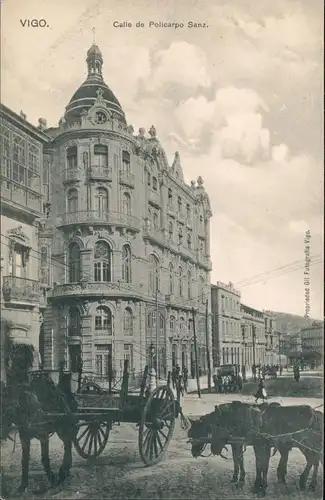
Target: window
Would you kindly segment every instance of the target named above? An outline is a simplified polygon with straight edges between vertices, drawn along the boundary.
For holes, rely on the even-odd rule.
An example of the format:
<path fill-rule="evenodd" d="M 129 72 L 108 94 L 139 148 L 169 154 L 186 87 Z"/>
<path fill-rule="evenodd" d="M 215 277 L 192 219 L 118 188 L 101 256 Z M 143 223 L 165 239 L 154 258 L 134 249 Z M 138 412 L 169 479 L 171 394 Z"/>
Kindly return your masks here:
<path fill-rule="evenodd" d="M 111 310 L 107 307 L 104 306 L 100 306 L 96 308 L 95 323 L 95 330 L 98 331 L 103 331 L 108 335 L 112 335 L 112 317 Z"/>
<path fill-rule="evenodd" d="M 180 215 L 182 212 L 182 201 L 181 197 L 178 197 L 177 201 L 178 205 L 178 211 Z"/>
<path fill-rule="evenodd" d="M 77 146 L 72 146 L 67 148 L 66 153 L 67 162 L 67 166 L 69 169 L 76 168 L 77 168 L 78 164 L 77 153 Z"/>
<path fill-rule="evenodd" d="M 69 357 L 69 370 L 74 373 L 76 373 L 79 371 L 81 354 L 81 349 L 80 345 L 69 345 L 68 349 Z"/>
<path fill-rule="evenodd" d="M 81 273 L 81 263 L 80 248 L 78 244 L 74 242 L 69 245 L 68 252 L 68 272 L 69 282 L 71 283 L 80 281 Z"/>
<path fill-rule="evenodd" d="M 99 166 L 105 167 L 108 166 L 108 147 L 105 145 L 100 144 L 96 144 L 94 147 L 94 165 Z"/>
<path fill-rule="evenodd" d="M 69 311 L 68 330 L 68 334 L 70 337 L 81 336 L 81 325 L 80 314 L 79 309 L 75 307 L 71 307 Z"/>
<path fill-rule="evenodd" d="M 122 251 L 122 280 L 126 282 L 126 283 L 130 283 L 131 281 L 131 251 L 129 246 L 128 245 L 124 245 Z"/>
<path fill-rule="evenodd" d="M 95 372 L 98 377 L 103 377 L 108 378 L 110 372 L 112 368 L 112 348 L 111 344 L 101 345 L 95 345 L 96 350 L 95 357 Z"/>
<path fill-rule="evenodd" d="M 183 294 L 183 274 L 182 267 L 179 267 L 178 270 L 178 288 L 179 296 L 182 296 Z"/>
<path fill-rule="evenodd" d="M 168 188 L 168 207 L 172 209 L 173 201 L 172 189 L 170 188 Z"/>
<path fill-rule="evenodd" d="M 14 247 L 10 257 L 9 264 L 9 275 L 16 277 L 25 278 L 27 269 L 26 268 L 27 261 L 26 256 L 26 251 L 27 249 L 18 244 L 14 244 Z"/>
<path fill-rule="evenodd" d="M 181 337 L 184 336 L 185 332 L 185 322 L 183 317 L 181 317 L 179 323 L 179 332 Z"/>
<path fill-rule="evenodd" d="M 94 257 L 94 281 L 101 282 L 111 282 L 111 249 L 109 245 L 104 241 L 100 241 L 95 244 Z"/>
<path fill-rule="evenodd" d="M 186 206 L 187 220 L 188 224 L 191 220 L 191 208 L 190 204 L 187 204 Z"/>
<path fill-rule="evenodd" d="M 187 245 L 190 250 L 192 246 L 192 241 L 191 234 L 188 234 L 187 237 Z"/>
<path fill-rule="evenodd" d="M 151 175 L 149 171 L 147 174 L 147 183 L 150 188 L 151 185 Z"/>
<path fill-rule="evenodd" d="M 160 283 L 159 266 L 159 262 L 156 256 L 152 254 L 149 257 L 149 264 L 150 268 L 149 273 L 149 283 L 150 289 L 152 293 L 155 293 L 159 291 Z"/>
<path fill-rule="evenodd" d="M 130 308 L 126 308 L 124 312 L 124 335 L 129 336 L 133 335 L 133 314 L 131 309 Z"/>
<path fill-rule="evenodd" d="M 187 283 L 188 291 L 187 296 L 188 294 L 188 299 L 191 299 L 192 297 L 192 278 L 191 271 L 188 271 L 187 276 Z"/>
<path fill-rule="evenodd" d="M 128 193 L 124 193 L 123 195 L 122 202 L 122 213 L 129 216 L 131 213 L 131 199 L 129 194 Z"/>
<path fill-rule="evenodd" d="M 43 245 L 40 249 L 40 282 L 44 284 L 49 284 L 50 280 L 49 279 L 49 271 L 50 271 L 48 259 L 48 247 L 44 246 Z"/>
<path fill-rule="evenodd" d="M 95 201 L 95 205 L 97 212 L 98 210 L 98 215 L 102 215 L 107 213 L 108 211 L 108 193 L 107 189 L 101 187 L 96 189 Z"/>
<path fill-rule="evenodd" d="M 169 324 L 170 328 L 170 332 L 173 333 L 174 333 L 175 329 L 175 318 L 174 316 L 170 316 L 170 323 L 169 321 L 170 325 Z"/>
<path fill-rule="evenodd" d="M 179 242 L 178 240 L 179 245 L 182 245 L 183 241 L 183 233 L 181 228 L 180 227 L 178 234 L 178 238 Z"/>
<path fill-rule="evenodd" d="M 158 214 L 155 212 L 154 211 L 153 218 L 153 225 L 154 229 L 158 229 L 159 228 L 158 219 Z"/>
<path fill-rule="evenodd" d="M 202 222 L 203 224 L 203 217 L 201 214 L 199 218 L 201 224 Z"/>
<path fill-rule="evenodd" d="M 130 173 L 130 154 L 126 151 L 122 151 L 122 169 L 123 173 L 128 174 Z"/>
<path fill-rule="evenodd" d="M 170 239 L 174 238 L 173 237 L 173 226 L 172 222 L 169 222 L 168 227 L 168 231 Z"/>
<path fill-rule="evenodd" d="M 78 191 L 75 189 L 71 189 L 68 191 L 67 198 L 67 212 L 70 213 L 74 213 L 78 211 Z"/>
<path fill-rule="evenodd" d="M 157 179 L 158 178 L 154 177 L 152 179 L 152 187 L 154 191 L 157 191 Z"/>
<path fill-rule="evenodd" d="M 193 332 L 193 321 L 194 320 L 190 319 L 188 321 L 188 333 L 191 335 Z"/>
<path fill-rule="evenodd" d="M 124 360 L 128 360 L 128 368 L 130 372 L 133 370 L 133 345 L 131 344 L 124 344 Z"/>
<path fill-rule="evenodd" d="M 169 263 L 169 294 L 173 294 L 174 292 L 174 268 L 172 263 Z"/>
<path fill-rule="evenodd" d="M 148 222 L 150 228 L 152 224 L 152 213 L 150 208 L 148 208 Z"/>

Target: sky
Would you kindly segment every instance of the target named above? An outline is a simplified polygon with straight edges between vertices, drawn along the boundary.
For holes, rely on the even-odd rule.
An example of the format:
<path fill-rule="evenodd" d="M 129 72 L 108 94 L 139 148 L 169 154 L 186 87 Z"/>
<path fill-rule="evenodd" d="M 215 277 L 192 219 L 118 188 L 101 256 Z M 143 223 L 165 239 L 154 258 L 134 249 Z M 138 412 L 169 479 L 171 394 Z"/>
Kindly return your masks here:
<path fill-rule="evenodd" d="M 141 126 L 148 130 L 153 123 L 170 163 L 178 150 L 185 178 L 189 182 L 201 175 L 212 205 L 211 234 L 212 283 L 230 281 L 242 292 L 242 302 L 258 309 L 269 309 L 305 315 L 304 263 L 306 246 L 305 233 L 310 231 L 309 250 L 312 264 L 310 268 L 310 317 L 323 319 L 323 70 L 323 8 L 321 0 L 227 0 L 204 1 L 106 0 L 2 0 L 2 102 L 18 113 L 22 110 L 30 122 L 37 125 L 39 117 L 45 117 L 49 126 L 56 126 L 74 92 L 86 78 L 86 53 L 93 41 L 93 31 L 104 58 L 103 77 L 121 103 L 128 121 L 137 131 Z M 150 21 L 183 23 L 185 27 L 177 29 L 147 26 Z M 24 19 L 46 19 L 47 27 L 23 27 Z M 132 23 L 132 27 L 113 27 L 114 21 Z M 188 21 L 209 25 L 201 28 L 188 28 Z M 144 27 L 136 27 L 136 21 L 144 22 Z"/>

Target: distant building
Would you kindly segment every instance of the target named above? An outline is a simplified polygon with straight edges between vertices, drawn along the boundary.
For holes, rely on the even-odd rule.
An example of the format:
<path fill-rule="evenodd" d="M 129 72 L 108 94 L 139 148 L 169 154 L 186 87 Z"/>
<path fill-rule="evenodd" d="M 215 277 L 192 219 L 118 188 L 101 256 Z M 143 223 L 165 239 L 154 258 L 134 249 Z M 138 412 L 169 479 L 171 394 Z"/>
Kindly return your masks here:
<path fill-rule="evenodd" d="M 298 333 L 292 333 L 290 334 L 281 334 L 279 338 L 280 338 L 280 350 L 283 355 L 285 355 L 288 361 L 288 365 L 291 366 L 293 365 L 302 358 L 302 350 L 301 335 Z"/>
<path fill-rule="evenodd" d="M 323 366 L 324 360 L 324 324 L 321 322 L 315 322 L 311 326 L 303 328 L 300 333 L 301 343 L 302 356 L 304 363 L 312 368 L 317 368 Z"/>
<path fill-rule="evenodd" d="M 218 281 L 216 285 L 212 285 L 211 290 L 212 331 L 212 339 L 213 361 L 214 366 L 218 366 L 226 364 L 233 364 L 242 365 L 243 359 L 243 350 L 241 330 L 241 311 L 240 306 L 241 296 L 240 292 L 235 289 L 231 282 L 228 285 Z"/>
<path fill-rule="evenodd" d="M 276 316 L 274 312 L 263 310 L 264 318 L 265 342 L 265 365 L 280 365 L 281 354 L 280 351 L 280 339 L 279 341 L 280 334 L 276 330 Z"/>
<path fill-rule="evenodd" d="M 250 370 L 254 364 L 257 365 L 263 365 L 267 364 L 266 359 L 266 335 L 264 314 L 263 312 L 248 306 L 241 304 L 241 311 L 242 316 L 241 323 L 242 337 L 243 355 L 243 365 Z"/>
<path fill-rule="evenodd" d="M 1 317 L 9 327 L 11 337 L 17 342 L 27 341 L 33 344 L 37 360 L 38 353 L 42 348 L 40 342 L 41 310 L 45 305 L 40 272 L 42 264 L 42 256 L 39 250 L 39 222 L 43 214 L 43 151 L 50 139 L 41 129 L 30 124 L 22 112 L 18 115 L 2 104 L 0 108 L 1 124 L 1 275 L 2 280 L 1 299 Z"/>

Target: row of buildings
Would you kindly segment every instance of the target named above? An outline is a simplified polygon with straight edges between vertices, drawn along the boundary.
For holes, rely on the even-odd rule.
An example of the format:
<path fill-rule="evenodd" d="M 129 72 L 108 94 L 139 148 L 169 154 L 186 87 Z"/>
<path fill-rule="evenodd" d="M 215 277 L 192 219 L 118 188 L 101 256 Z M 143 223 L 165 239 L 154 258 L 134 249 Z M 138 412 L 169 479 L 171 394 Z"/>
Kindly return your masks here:
<path fill-rule="evenodd" d="M 288 358 L 288 364 L 292 365 L 298 363 L 305 367 L 313 369 L 323 367 L 324 363 L 324 323 L 319 321 L 314 321 L 312 324 L 304 327 L 298 332 L 287 334 L 288 335 L 282 334 L 280 337 L 280 351 Z"/>
<path fill-rule="evenodd" d="M 37 354 L 35 365 L 41 360 L 43 368 L 56 371 L 61 363 L 74 372 L 82 358 L 84 372 L 95 373 L 98 378 L 106 379 L 110 365 L 117 374 L 122 370 L 124 360 L 128 358 L 133 375 L 140 374 L 147 363 L 153 363 L 162 378 L 176 363 L 193 371 L 194 361 L 193 329 L 197 333 L 198 362 L 202 372 L 206 371 L 208 351 L 214 365 L 235 363 L 249 367 L 255 364 L 275 364 L 279 350 L 274 317 L 266 311 L 258 311 L 242 304 L 240 294 L 230 283 L 211 286 L 210 233 L 211 206 L 201 177 L 189 184 L 185 184 L 180 157 L 176 152 L 171 166 L 153 125 L 148 132 L 141 127 L 137 135 L 127 121 L 120 103 L 104 81 L 102 73 L 103 60 L 99 48 L 94 43 L 87 53 L 87 78 L 72 97 L 57 127 L 47 127 L 46 119 L 40 118 L 37 128 L 29 123 L 23 112 L 18 115 L 5 106 L 1 107 L 1 313 L 13 338 L 18 342 L 31 341 Z"/>

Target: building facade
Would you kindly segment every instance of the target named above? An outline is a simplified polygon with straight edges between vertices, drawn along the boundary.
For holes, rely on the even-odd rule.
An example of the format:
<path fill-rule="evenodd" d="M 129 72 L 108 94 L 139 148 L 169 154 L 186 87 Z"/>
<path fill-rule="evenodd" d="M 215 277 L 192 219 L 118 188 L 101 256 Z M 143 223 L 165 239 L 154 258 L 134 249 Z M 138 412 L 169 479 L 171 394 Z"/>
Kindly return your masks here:
<path fill-rule="evenodd" d="M 241 296 L 240 292 L 233 287 L 232 283 L 226 284 L 218 281 L 216 285 L 212 285 L 211 290 L 212 329 L 212 340 L 213 364 L 215 367 L 226 364 L 232 364 L 243 365 L 243 350 L 241 328 L 241 310 L 240 306 Z"/>
<path fill-rule="evenodd" d="M 148 363 L 153 363 L 162 379 L 175 363 L 194 369 L 193 324 L 193 306 L 198 343 L 199 364 L 203 372 L 206 365 L 206 310 L 210 315 L 210 219 L 212 214 L 209 199 L 200 177 L 189 186 L 185 182 L 178 152 L 170 167 L 153 125 L 147 134 L 142 127 L 137 135 L 127 121 L 120 103 L 104 81 L 102 73 L 103 61 L 99 48 L 94 44 L 87 53 L 88 77 L 72 97 L 58 127 L 45 130 L 52 139 L 45 152 L 43 189 L 45 205 L 44 216 L 40 221 L 40 242 L 43 261 L 52 265 L 42 266 L 44 286 L 48 286 L 48 305 L 45 311 L 42 332 L 44 339 L 44 367 L 56 370 L 61 363 L 75 372 L 81 358 L 84 372 L 93 372 L 98 379 L 107 380 L 110 366 L 117 377 L 122 372 L 124 360 L 128 358 L 131 372 L 136 377 Z"/>
<path fill-rule="evenodd" d="M 16 342 L 25 342 L 32 343 L 36 354 L 35 361 L 37 366 L 40 338 L 41 312 L 45 305 L 45 296 L 40 277 L 41 256 L 39 250 L 39 221 L 43 214 L 43 153 L 50 139 L 42 130 L 42 119 L 38 129 L 30 124 L 23 113 L 18 115 L 2 104 L 0 109 L 1 119 L 1 275 L 1 317 L 8 327 L 10 335 Z M 3 343 L 3 334 L 0 339 Z"/>
<path fill-rule="evenodd" d="M 305 365 L 313 369 L 322 367 L 324 363 L 324 324 L 321 322 L 315 322 L 310 326 L 306 327 L 302 329 L 300 334 L 301 340 L 301 345 L 302 357 Z"/>
<path fill-rule="evenodd" d="M 280 334 L 280 348 L 281 354 L 285 356 L 287 361 L 287 365 L 292 366 L 296 363 L 302 361 L 302 348 L 301 335 L 298 333 L 290 333 L 288 334 Z"/>
<path fill-rule="evenodd" d="M 273 312 L 264 310 L 263 312 L 264 318 L 265 342 L 265 364 L 272 366 L 281 365 L 280 339 L 280 335 L 276 328 L 276 316 Z"/>
<path fill-rule="evenodd" d="M 241 326 L 242 334 L 243 356 L 243 363 L 247 369 L 251 370 L 253 365 L 267 365 L 266 346 L 266 330 L 265 325 L 266 325 L 264 313 L 251 307 L 241 304 L 242 321 Z"/>

